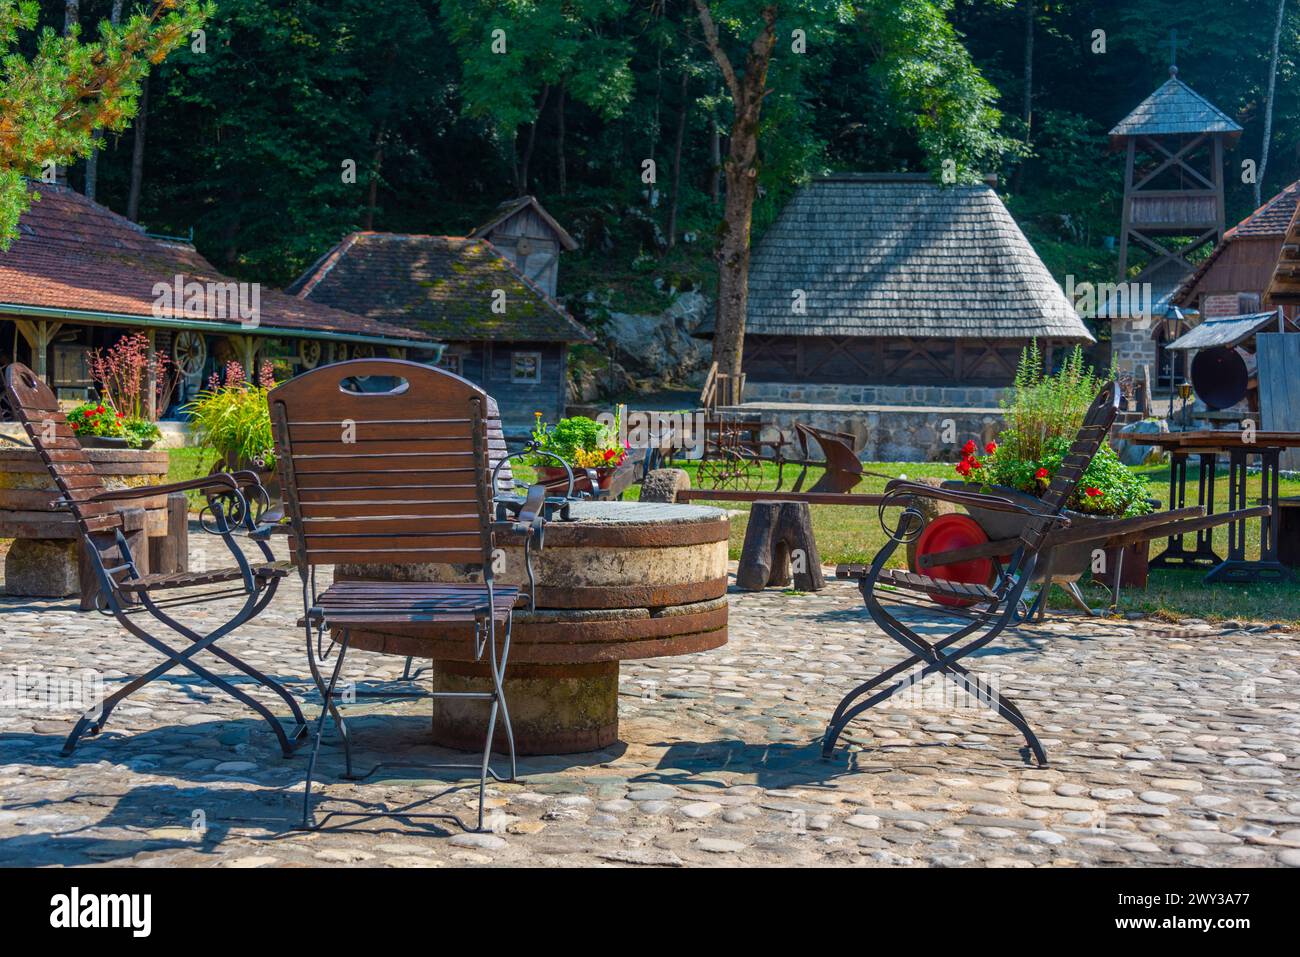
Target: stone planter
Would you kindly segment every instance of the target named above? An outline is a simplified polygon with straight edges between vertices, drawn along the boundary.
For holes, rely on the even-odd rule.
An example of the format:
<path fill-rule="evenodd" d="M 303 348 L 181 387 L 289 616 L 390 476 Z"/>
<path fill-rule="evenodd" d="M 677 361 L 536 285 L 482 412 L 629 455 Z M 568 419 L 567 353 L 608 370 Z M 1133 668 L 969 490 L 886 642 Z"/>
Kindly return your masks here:
<path fill-rule="evenodd" d="M 80 534 L 69 512 L 52 506 L 59 493 L 35 449 L 0 448 L 0 537 L 15 538 L 4 557 L 5 594 L 58 597 L 82 593 L 82 609 L 90 607 L 96 585 L 88 563 L 82 561 Z M 143 573 L 181 571 L 188 567 L 184 498 L 178 495 L 172 503 L 166 494 L 132 501 L 124 530 Z M 108 489 L 165 483 L 169 458 L 165 451 L 89 448 L 84 451 Z"/>

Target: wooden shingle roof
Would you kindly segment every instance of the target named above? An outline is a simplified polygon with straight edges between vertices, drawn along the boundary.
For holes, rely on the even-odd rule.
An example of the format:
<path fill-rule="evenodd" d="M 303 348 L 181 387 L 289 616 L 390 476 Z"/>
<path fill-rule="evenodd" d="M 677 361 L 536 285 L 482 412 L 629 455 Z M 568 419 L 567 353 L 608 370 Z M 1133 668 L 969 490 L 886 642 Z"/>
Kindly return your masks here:
<path fill-rule="evenodd" d="M 358 315 L 259 286 L 260 305 L 256 330 L 240 323 L 239 317 L 192 315 L 183 302 L 161 301 L 155 285 L 172 286 L 178 276 L 183 283 L 230 284 L 236 281 L 220 273 L 187 242 L 151 236 L 135 223 L 65 186 L 32 182 L 38 196 L 19 221 L 18 236 L 8 251 L 0 253 L 0 313 L 22 313 L 29 310 L 59 311 L 95 324 L 147 319 L 161 325 L 179 322 L 214 331 L 277 333 L 296 336 L 320 334 L 351 341 L 390 341 L 395 345 L 433 345 L 427 334 L 392 328 Z"/>
<path fill-rule="evenodd" d="M 813 181 L 795 195 L 755 249 L 750 274 L 746 332 L 779 335 L 1005 338 L 1048 337 L 1073 341 L 1092 341 L 1092 336 L 990 185 L 941 186 L 924 174 L 838 174 Z M 801 315 L 794 306 L 797 289 L 804 292 L 805 311 Z"/>
<path fill-rule="evenodd" d="M 1177 78 L 1177 68 L 1171 67 L 1171 78 L 1145 99 L 1109 132 L 1113 142 L 1128 137 L 1178 135 L 1208 133 L 1223 133 L 1235 136 L 1242 132 L 1242 128 L 1214 105 Z"/>
<path fill-rule="evenodd" d="M 413 329 L 453 341 L 474 340 L 584 342 L 594 337 L 487 240 L 463 237 L 357 232 L 346 237 L 288 288 L 303 299 L 353 311 L 378 322 Z M 492 311 L 495 290 L 504 291 L 504 313 Z"/>

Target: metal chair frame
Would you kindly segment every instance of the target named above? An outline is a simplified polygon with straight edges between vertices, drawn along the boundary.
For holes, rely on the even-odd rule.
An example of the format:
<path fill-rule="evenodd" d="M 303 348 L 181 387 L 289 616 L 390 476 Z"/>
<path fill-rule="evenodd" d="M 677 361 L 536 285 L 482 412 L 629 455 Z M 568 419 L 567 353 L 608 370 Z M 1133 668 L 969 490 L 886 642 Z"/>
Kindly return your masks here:
<path fill-rule="evenodd" d="M 1043 509 L 1037 510 L 1002 497 L 966 491 L 937 489 L 922 484 L 896 480 L 888 483 L 878 514 L 889 540 L 865 572 L 853 572 L 872 621 L 910 654 L 907 658 L 855 687 L 837 704 L 822 740 L 822 757 L 831 758 L 837 741 L 850 722 L 869 709 L 935 672 L 975 693 L 975 697 L 1019 730 L 1040 766 L 1048 764 L 1045 751 L 1019 707 L 1005 694 L 987 692 L 959 661 L 992 642 L 1010 623 L 1026 616 L 1022 597 L 1032 578 L 1045 541 L 1053 529 L 1070 525 L 1063 512 L 1083 473 L 1109 432 L 1119 407 L 1119 389 L 1113 381 L 1103 388 L 1086 414 L 1081 430 L 1043 498 Z M 1025 514 L 1028 520 L 1007 565 L 997 564 L 997 581 L 992 589 L 953 589 L 944 582 L 920 576 L 890 576 L 884 568 L 898 547 L 918 538 L 924 526 L 924 515 L 908 501 L 922 497 Z M 928 604 L 928 610 L 968 622 L 936 642 L 927 640 L 884 608 L 882 598 L 899 601 L 902 593 L 880 589 L 881 577 L 926 594 L 980 595 L 975 604 L 967 608 Z M 892 529 L 885 521 L 886 507 L 907 505 Z M 882 684 L 920 665 L 920 672 L 877 691 Z"/>
<path fill-rule="evenodd" d="M 312 790 L 326 719 L 331 717 L 344 747 L 344 780 L 364 780 L 385 767 L 478 770 L 478 814 L 473 828 L 451 813 L 414 814 L 409 811 L 325 811 L 325 818 L 341 817 L 449 820 L 466 830 L 482 832 L 487 779 L 514 781 L 518 765 L 503 681 L 510 654 L 513 614 L 501 601 L 518 595 L 515 586 L 497 586 L 492 572 L 493 510 L 497 505 L 513 529 L 524 535 L 530 607 L 533 593 L 532 546 L 541 547 L 547 501 L 544 488 L 534 485 L 523 500 L 499 494 L 498 478 L 507 456 L 489 462 L 486 428 L 490 400 L 476 386 L 443 370 L 398 359 L 361 359 L 320 368 L 280 386 L 268 395 L 287 517 L 294 543 L 304 602 L 304 625 L 309 669 L 322 700 L 306 775 L 301 829 L 315 830 L 322 826 L 312 805 Z M 427 583 L 430 595 L 412 599 L 409 614 L 472 623 L 473 661 L 487 663 L 492 690 L 480 692 L 356 690 L 355 696 L 377 698 L 447 698 L 481 700 L 489 704 L 482 758 L 477 762 L 424 763 L 380 762 L 361 775 L 354 772 L 351 735 L 338 703 L 338 684 L 354 628 L 367 625 L 365 611 L 331 610 L 331 594 L 340 583 L 318 593 L 314 568 L 320 552 L 302 509 L 299 466 L 309 456 L 295 451 L 294 430 L 333 424 L 292 418 L 295 410 L 310 400 L 312 388 L 328 387 L 365 376 L 401 378 L 412 388 L 404 403 L 420 409 L 425 388 L 443 404 L 463 399 L 467 433 L 459 439 L 472 441 L 475 498 L 481 523 L 477 559 L 470 562 L 466 547 L 444 560 L 481 565 L 483 583 Z M 510 774 L 502 776 L 490 765 L 497 720 L 505 727 Z M 392 519 L 377 506 L 390 504 L 399 516 L 418 508 L 419 504 L 375 501 L 367 517 L 376 520 Z M 345 582 L 361 601 L 367 591 L 384 592 L 391 582 Z M 365 477 L 365 457 L 354 449 L 359 489 L 384 480 Z M 429 424 L 434 419 L 421 419 L 401 420 L 391 414 L 383 423 L 388 429 Z M 440 471 L 420 458 L 435 452 L 410 450 L 412 471 Z M 394 535 L 391 548 L 401 552 L 404 540 L 431 539 L 439 533 L 413 533 L 406 539 Z M 323 649 L 326 631 L 338 632 L 338 641 Z M 383 560 L 389 548 L 376 545 L 373 560 Z M 322 454 L 316 441 L 316 456 L 341 459 L 343 452 Z M 370 546 L 338 544 L 353 553 Z M 327 677 L 323 668 L 332 652 L 335 659 Z M 356 415 L 356 428 L 362 431 L 368 424 Z M 367 561 L 363 554 L 353 554 L 347 561 Z M 264 527 L 258 537 L 268 536 L 274 528 Z M 369 400 L 382 399 L 385 393 L 371 393 Z"/>
<path fill-rule="evenodd" d="M 241 521 L 234 524 L 251 533 L 255 526 L 249 496 L 265 495 L 254 472 L 219 473 L 188 481 L 104 491 L 51 390 L 25 366 L 14 362 L 5 369 L 4 384 L 12 414 L 19 420 L 61 494 L 50 504 L 69 509 L 77 522 L 100 587 L 100 611 L 113 616 L 123 628 L 167 659 L 112 693 L 77 721 L 61 749 L 69 757 L 82 737 L 101 732 L 115 707 L 135 692 L 179 665 L 254 711 L 269 724 L 286 758 L 305 738 L 307 723 L 294 697 L 276 681 L 215 643 L 256 616 L 269 604 L 285 571 L 276 564 L 268 546 L 258 543 L 266 563 L 253 567 L 237 543 L 221 501 L 235 502 Z M 115 512 L 124 502 L 187 490 L 199 490 L 206 494 L 215 519 L 215 528 L 237 564 L 234 569 L 156 576 L 142 575 L 121 528 L 121 517 Z M 284 701 L 291 711 L 294 723 L 289 731 L 265 705 L 193 659 L 205 650 L 249 677 Z M 202 635 L 166 613 L 165 608 L 239 597 L 243 604 L 224 624 Z M 230 580 L 230 587 L 156 601 L 152 592 L 188 585 L 198 587 Z M 180 650 L 147 630 L 138 620 L 145 613 L 190 644 Z"/>

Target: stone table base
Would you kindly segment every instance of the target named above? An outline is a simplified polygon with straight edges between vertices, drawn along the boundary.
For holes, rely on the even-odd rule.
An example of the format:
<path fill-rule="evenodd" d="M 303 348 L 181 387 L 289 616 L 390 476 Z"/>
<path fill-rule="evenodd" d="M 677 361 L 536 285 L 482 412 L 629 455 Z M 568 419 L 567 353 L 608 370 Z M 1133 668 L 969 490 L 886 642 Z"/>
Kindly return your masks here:
<path fill-rule="evenodd" d="M 572 505 L 573 521 L 547 524 L 544 549 L 535 555 L 537 610 L 516 610 L 504 689 L 519 754 L 556 754 L 598 750 L 617 741 L 618 662 L 624 660 L 694 653 L 718 647 L 727 642 L 727 584 L 728 522 L 724 511 L 694 505 L 582 502 Z M 473 654 L 472 629 L 464 625 L 426 622 L 351 632 L 352 648 L 432 660 L 434 691 L 490 691 L 487 665 L 465 660 Z M 482 748 L 487 704 L 476 700 L 434 699 L 434 741 L 470 751 Z M 342 579 L 477 581 L 477 570 L 445 565 L 340 566 L 335 576 Z M 496 535 L 502 561 L 498 583 L 526 586 L 522 540 L 503 529 Z M 504 730 L 497 727 L 496 744 L 505 746 Z"/>

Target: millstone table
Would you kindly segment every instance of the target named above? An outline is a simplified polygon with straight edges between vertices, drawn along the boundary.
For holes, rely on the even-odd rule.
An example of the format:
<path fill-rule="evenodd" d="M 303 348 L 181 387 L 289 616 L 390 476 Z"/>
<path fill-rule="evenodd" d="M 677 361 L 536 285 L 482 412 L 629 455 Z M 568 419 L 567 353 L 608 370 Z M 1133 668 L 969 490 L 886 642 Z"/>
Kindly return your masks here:
<path fill-rule="evenodd" d="M 572 522 L 554 520 L 546 525 L 544 550 L 532 553 L 537 582 L 535 611 L 516 610 L 505 687 L 518 752 L 524 754 L 563 754 L 602 749 L 618 738 L 617 702 L 620 660 L 685 654 L 717 648 L 727 642 L 727 572 L 729 521 L 724 511 L 703 506 L 584 500 L 571 505 Z M 434 691 L 483 691 L 489 688 L 486 668 L 471 661 L 471 636 L 466 626 L 426 622 L 351 632 L 352 648 L 432 660 Z M 484 715 L 481 702 L 434 698 L 433 737 L 437 745 L 470 750 L 481 746 Z M 467 580 L 472 573 L 461 565 L 338 565 L 335 578 L 410 581 Z M 498 525 L 497 583 L 527 586 L 522 539 Z M 504 745 L 504 734 L 498 726 L 498 744 Z"/>

